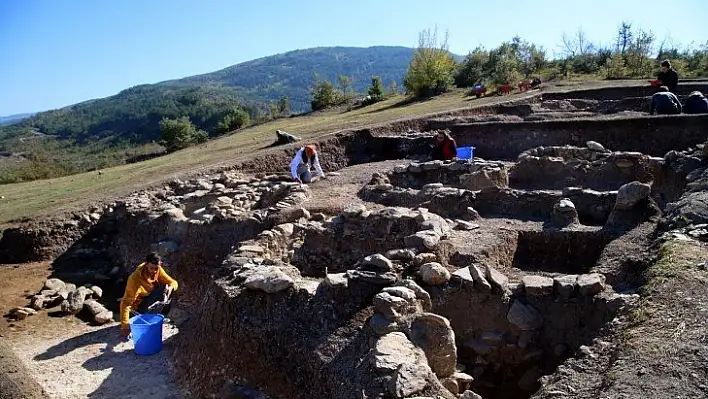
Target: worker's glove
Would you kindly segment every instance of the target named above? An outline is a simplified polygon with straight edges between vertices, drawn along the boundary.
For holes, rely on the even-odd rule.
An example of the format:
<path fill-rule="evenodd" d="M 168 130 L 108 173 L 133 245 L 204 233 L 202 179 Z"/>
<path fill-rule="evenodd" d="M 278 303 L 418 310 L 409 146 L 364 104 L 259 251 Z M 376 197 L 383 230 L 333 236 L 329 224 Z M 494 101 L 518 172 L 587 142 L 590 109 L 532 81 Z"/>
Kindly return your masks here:
<path fill-rule="evenodd" d="M 164 300 L 166 303 L 169 299 L 173 291 L 173 289 L 171 286 L 167 286 L 164 291 Z"/>

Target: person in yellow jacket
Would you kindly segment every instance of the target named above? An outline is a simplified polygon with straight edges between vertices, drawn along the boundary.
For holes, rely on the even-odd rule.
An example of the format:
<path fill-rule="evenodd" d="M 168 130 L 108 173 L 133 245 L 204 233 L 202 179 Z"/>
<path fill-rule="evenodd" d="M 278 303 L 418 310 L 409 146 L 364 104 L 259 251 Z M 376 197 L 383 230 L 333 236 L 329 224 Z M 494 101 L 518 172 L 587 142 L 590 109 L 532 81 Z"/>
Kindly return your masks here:
<path fill-rule="evenodd" d="M 121 338 L 124 339 L 130 334 L 129 321 L 131 311 L 136 312 L 141 314 L 148 313 L 148 307 L 156 302 L 166 300 L 178 287 L 177 281 L 170 277 L 161 266 L 161 257 L 156 253 L 152 253 L 146 256 L 145 263 L 141 263 L 128 279 L 126 289 L 120 305 L 121 325 Z M 165 314 L 167 309 L 163 309 L 163 314 Z"/>

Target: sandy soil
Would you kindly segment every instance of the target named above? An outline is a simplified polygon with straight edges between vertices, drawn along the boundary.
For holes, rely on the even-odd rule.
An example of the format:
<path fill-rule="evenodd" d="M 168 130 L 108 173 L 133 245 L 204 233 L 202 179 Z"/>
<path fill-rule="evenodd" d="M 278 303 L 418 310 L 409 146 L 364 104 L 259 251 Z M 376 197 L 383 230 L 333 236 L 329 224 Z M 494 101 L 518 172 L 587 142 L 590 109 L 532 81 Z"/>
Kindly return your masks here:
<path fill-rule="evenodd" d="M 84 398 L 88 397 L 107 398 L 180 398 L 190 396 L 178 387 L 173 378 L 168 360 L 170 354 L 174 349 L 171 339 L 179 330 L 167 322 L 163 329 L 164 346 L 161 352 L 152 356 L 138 356 L 134 355 L 132 341 L 121 342 L 118 335 L 119 329 L 118 322 L 99 327 L 92 326 L 76 317 L 57 317 L 50 309 L 21 321 L 3 320 L 0 324 L 0 332 L 5 351 L 0 350 L 0 385 L 3 389 L 2 398 L 38 397 L 61 398 Z M 46 263 L 36 263 L 16 266 L 0 264 L 0 309 L 5 315 L 11 307 L 27 305 L 26 295 L 40 289 L 50 272 Z M 5 387 L 13 390 L 5 396 Z"/>

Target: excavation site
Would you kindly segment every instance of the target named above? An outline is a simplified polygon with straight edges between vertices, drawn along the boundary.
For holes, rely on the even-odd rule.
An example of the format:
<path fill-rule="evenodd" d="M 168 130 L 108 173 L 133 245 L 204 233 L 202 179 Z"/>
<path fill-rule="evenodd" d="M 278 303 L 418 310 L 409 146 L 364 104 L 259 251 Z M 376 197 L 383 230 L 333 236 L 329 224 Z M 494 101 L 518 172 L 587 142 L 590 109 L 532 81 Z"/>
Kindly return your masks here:
<path fill-rule="evenodd" d="M 647 286 L 647 271 L 660 254 L 656 243 L 670 238 L 701 243 L 708 235 L 705 189 L 708 185 L 708 115 L 647 116 L 650 93 L 642 86 L 552 93 L 537 93 L 515 101 L 335 133 L 316 140 L 326 178 L 306 185 L 291 181 L 287 166 L 302 142 L 266 149 L 241 164 L 170 181 L 94 207 L 7 229 L 0 239 L 0 263 L 17 265 L 50 260 L 52 277 L 62 282 L 63 291 L 40 285 L 27 294 L 27 306 L 39 312 L 56 312 L 67 297 L 102 303 L 103 309 L 93 311 L 89 303 L 77 315 L 80 323 L 94 325 L 111 311 L 114 324 L 127 277 L 150 251 L 157 251 L 179 286 L 170 318 L 177 330 L 166 339 L 166 361 L 184 398 L 476 398 L 636 397 L 638 391 L 622 371 L 608 378 L 628 340 L 625 330 L 635 325 Z M 12 354 L 42 388 L 60 396 L 60 385 L 41 380 L 47 355 L 35 354 L 21 334 L 8 332 L 6 339 L 29 352 Z M 450 133 L 459 147 L 474 146 L 473 159 L 427 160 L 432 138 L 438 130 Z M 703 388 L 695 388 L 704 375 L 698 374 L 685 397 L 700 397 Z M 679 86 L 681 97 L 696 89 L 697 83 Z M 641 377 L 651 378 L 656 371 L 648 365 Z M 667 384 L 659 397 L 673 397 Z M 177 397 L 155 391 L 153 397 Z"/>

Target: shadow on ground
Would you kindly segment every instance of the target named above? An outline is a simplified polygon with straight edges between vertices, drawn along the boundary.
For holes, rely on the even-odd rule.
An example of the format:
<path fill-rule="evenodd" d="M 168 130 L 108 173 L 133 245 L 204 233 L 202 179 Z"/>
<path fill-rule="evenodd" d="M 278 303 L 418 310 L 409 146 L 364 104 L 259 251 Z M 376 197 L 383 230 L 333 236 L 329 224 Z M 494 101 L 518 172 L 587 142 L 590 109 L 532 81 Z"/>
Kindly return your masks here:
<path fill-rule="evenodd" d="M 85 361 L 81 366 L 86 370 L 92 372 L 101 372 L 110 369 L 110 373 L 94 391 L 87 395 L 91 398 L 117 397 L 124 398 L 140 397 L 161 398 L 178 398 L 182 397 L 173 381 L 168 359 L 169 352 L 173 350 L 171 337 L 164 340 L 162 352 L 149 356 L 139 356 L 134 353 L 132 341 L 121 341 L 119 335 L 119 325 L 100 329 L 64 341 L 35 356 L 33 360 L 38 362 L 51 361 L 64 357 L 70 358 L 72 352 L 93 345 L 105 344 L 105 347 L 100 349 L 100 354 Z M 81 385 L 82 381 L 73 381 Z"/>

